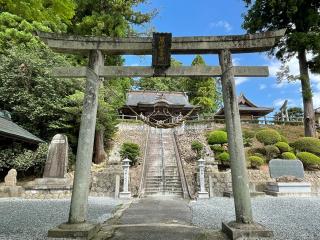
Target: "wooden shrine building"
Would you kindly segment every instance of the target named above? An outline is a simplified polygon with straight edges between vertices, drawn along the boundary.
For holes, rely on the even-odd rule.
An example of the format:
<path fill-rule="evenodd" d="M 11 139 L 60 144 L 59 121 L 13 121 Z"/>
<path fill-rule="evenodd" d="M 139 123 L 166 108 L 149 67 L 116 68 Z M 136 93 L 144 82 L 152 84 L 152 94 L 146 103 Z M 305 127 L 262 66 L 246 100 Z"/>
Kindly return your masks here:
<path fill-rule="evenodd" d="M 245 96 L 242 92 L 238 98 L 238 104 L 239 108 L 240 118 L 244 120 L 248 120 L 257 119 L 265 116 L 270 113 L 274 110 L 273 108 L 263 107 L 258 106 L 253 103 L 249 100 Z M 215 118 L 224 118 L 224 109 L 223 107 L 219 109 L 215 115 Z"/>
<path fill-rule="evenodd" d="M 125 105 L 118 111 L 124 116 L 131 116 L 135 114 L 135 113 L 144 115 L 146 117 L 150 117 L 155 120 L 160 120 L 164 121 L 170 117 L 174 117 L 185 116 L 192 110 L 192 114 L 189 116 L 193 116 L 197 114 L 200 108 L 199 106 L 195 106 L 189 103 L 189 100 L 187 94 L 183 92 L 152 91 L 146 90 L 142 91 L 129 91 L 127 94 L 127 99 Z"/>
<path fill-rule="evenodd" d="M 319 107 L 315 109 L 315 120 L 317 125 L 320 126 L 320 107 Z"/>

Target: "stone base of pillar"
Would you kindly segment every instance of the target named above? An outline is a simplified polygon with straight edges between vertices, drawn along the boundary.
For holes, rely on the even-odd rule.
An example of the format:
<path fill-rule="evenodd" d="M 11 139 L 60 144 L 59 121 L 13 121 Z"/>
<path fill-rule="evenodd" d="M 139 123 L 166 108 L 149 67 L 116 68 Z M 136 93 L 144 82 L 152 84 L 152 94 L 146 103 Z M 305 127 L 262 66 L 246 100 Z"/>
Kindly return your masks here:
<path fill-rule="evenodd" d="M 95 234 L 99 231 L 101 227 L 100 224 L 81 223 L 75 224 L 64 223 L 48 231 L 48 239 L 53 238 L 72 238 L 81 239 L 85 240 L 93 238 Z"/>
<path fill-rule="evenodd" d="M 238 223 L 233 221 L 233 222 L 226 223 L 222 222 L 222 230 L 229 238 L 233 240 L 238 239 L 264 239 L 273 238 L 273 233 L 272 231 L 267 229 L 263 226 L 257 223 L 247 224 Z"/>
<path fill-rule="evenodd" d="M 130 199 L 131 197 L 131 192 L 120 192 L 119 197 L 121 199 Z"/>
<path fill-rule="evenodd" d="M 207 192 L 198 192 L 198 199 L 209 199 L 209 193 Z"/>

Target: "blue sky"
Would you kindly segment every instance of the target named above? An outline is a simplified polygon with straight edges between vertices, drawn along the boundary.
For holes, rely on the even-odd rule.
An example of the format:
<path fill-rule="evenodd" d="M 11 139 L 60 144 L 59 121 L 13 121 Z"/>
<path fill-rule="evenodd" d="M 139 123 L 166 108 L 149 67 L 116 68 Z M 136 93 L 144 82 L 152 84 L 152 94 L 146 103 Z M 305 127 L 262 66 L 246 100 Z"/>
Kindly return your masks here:
<path fill-rule="evenodd" d="M 152 22 L 144 28 L 148 29 L 154 27 L 157 32 L 170 32 L 175 36 L 201 36 L 212 35 L 245 34 L 245 30 L 240 27 L 243 21 L 242 14 L 246 12 L 245 6 L 242 0 L 227 0 L 223 1 L 213 0 L 149 0 L 149 4 L 138 7 L 145 12 L 156 8 L 159 12 Z M 267 53 L 258 53 L 256 54 L 237 54 L 233 55 L 234 65 L 251 66 L 269 66 L 270 76 L 266 78 L 240 78 L 236 79 L 237 93 L 243 92 L 247 97 L 255 103 L 260 106 L 279 108 L 286 98 L 289 102 L 289 106 L 297 106 L 302 107 L 300 83 L 288 83 L 284 82 L 277 84 L 276 73 L 281 65 L 276 59 L 268 57 Z M 311 75 L 312 82 L 314 93 L 314 107 L 320 107 L 320 75 Z M 126 56 L 126 65 L 130 66 L 139 65 L 150 65 L 150 57 L 146 57 Z M 190 65 L 195 55 L 175 55 L 174 58 L 180 61 L 185 65 Z M 292 74 L 298 75 L 299 71 L 297 58 L 293 58 L 288 64 Z M 204 55 L 207 65 L 218 65 L 218 59 L 217 55 Z"/>

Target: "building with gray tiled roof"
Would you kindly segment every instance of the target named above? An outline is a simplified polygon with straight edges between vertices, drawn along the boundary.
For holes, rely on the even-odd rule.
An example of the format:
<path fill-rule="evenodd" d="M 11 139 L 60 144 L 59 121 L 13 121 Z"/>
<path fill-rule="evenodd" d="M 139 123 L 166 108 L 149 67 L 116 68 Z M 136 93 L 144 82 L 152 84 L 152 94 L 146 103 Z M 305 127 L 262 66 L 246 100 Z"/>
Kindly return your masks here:
<path fill-rule="evenodd" d="M 187 94 L 183 92 L 154 91 L 150 90 L 145 90 L 143 91 L 129 91 L 127 94 L 127 99 L 125 105 L 120 109 L 120 113 L 126 115 L 134 115 L 133 109 L 137 113 L 146 116 L 152 115 L 154 119 L 160 120 L 164 120 L 171 116 L 179 116 L 180 114 L 185 115 L 193 109 L 192 115 L 196 115 L 200 107 L 190 104 Z"/>
<path fill-rule="evenodd" d="M 8 139 L 18 140 L 18 141 L 30 143 L 35 143 L 35 144 L 43 142 L 41 139 L 24 129 L 12 121 L 11 118 L 10 113 L 7 111 L 1 111 L 0 109 L 0 140 L 5 141 Z"/>

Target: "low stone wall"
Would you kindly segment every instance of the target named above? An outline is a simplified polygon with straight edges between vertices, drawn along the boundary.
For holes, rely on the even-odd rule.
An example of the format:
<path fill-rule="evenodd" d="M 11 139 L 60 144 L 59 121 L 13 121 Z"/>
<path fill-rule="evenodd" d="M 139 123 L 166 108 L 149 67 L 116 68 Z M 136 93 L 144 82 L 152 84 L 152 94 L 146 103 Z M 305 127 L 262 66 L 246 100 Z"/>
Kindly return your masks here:
<path fill-rule="evenodd" d="M 22 196 L 23 198 L 30 199 L 58 199 L 71 198 L 71 191 L 73 190 L 25 190 L 24 194 Z"/>

